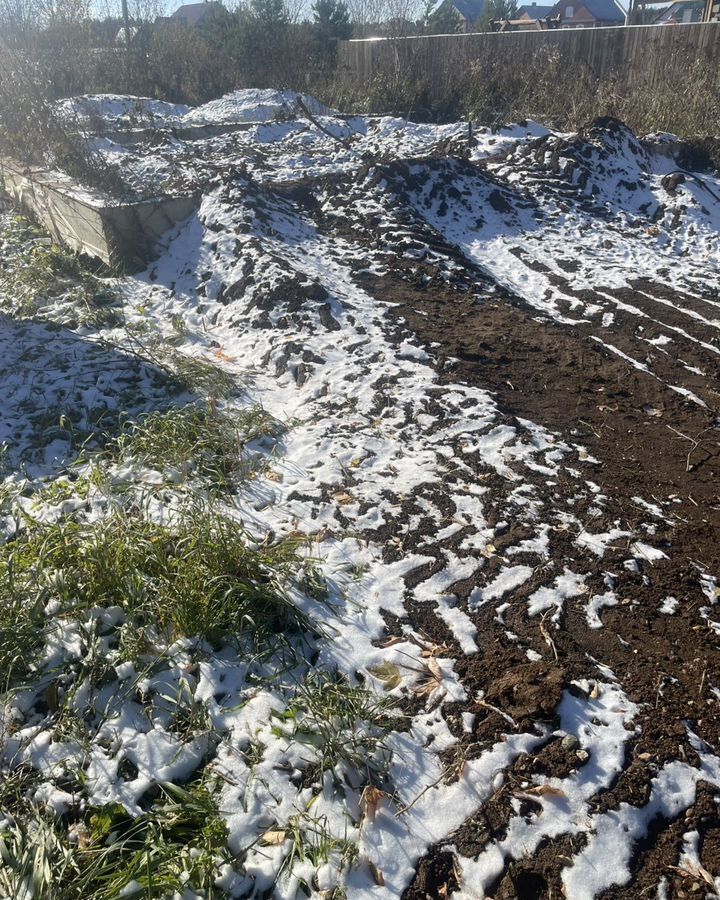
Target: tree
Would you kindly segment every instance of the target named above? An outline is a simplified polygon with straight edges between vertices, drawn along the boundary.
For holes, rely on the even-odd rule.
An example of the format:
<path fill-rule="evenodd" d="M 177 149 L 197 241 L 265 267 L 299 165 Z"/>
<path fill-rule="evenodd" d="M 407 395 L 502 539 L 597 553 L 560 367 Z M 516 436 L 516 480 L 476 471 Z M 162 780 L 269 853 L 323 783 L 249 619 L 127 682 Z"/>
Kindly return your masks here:
<path fill-rule="evenodd" d="M 336 40 L 347 40 L 352 33 L 349 8 L 343 0 L 317 0 L 312 9 L 314 26 L 316 31 L 317 38 L 321 48 L 332 46 Z"/>
<path fill-rule="evenodd" d="M 207 4 L 210 8 L 198 26 L 198 31 L 211 47 L 224 49 L 234 25 L 234 17 L 220 2 Z"/>
<path fill-rule="evenodd" d="M 518 5 L 516 0 L 486 0 L 482 13 L 475 25 L 475 31 L 481 32 L 490 31 L 493 22 L 497 20 L 502 20 L 513 19 L 517 12 Z"/>
<path fill-rule="evenodd" d="M 287 72 L 294 63 L 295 56 L 287 8 L 282 0 L 250 0 L 236 10 L 235 19 L 236 24 L 228 40 L 228 45 L 242 70 L 245 83 L 257 87 L 289 87 Z"/>
<path fill-rule="evenodd" d="M 450 2 L 444 2 L 432 12 L 431 9 L 437 4 L 431 0 L 426 8 L 423 25 L 423 32 L 430 34 L 451 34 L 458 33 L 461 29 L 461 21 L 459 16 Z"/>

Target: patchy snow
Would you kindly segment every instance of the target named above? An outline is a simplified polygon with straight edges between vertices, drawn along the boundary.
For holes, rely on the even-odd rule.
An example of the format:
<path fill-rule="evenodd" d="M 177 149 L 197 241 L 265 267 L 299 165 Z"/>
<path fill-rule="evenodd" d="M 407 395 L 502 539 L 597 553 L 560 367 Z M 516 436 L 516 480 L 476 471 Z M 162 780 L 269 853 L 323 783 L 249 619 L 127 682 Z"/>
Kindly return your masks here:
<path fill-rule="evenodd" d="M 0 444 L 6 443 L 13 502 L 0 506 L 4 537 L 23 527 L 18 511 L 50 522 L 75 513 L 92 522 L 106 514 L 108 501 L 91 490 L 51 500 L 38 499 L 29 480 L 64 476 L 78 449 L 74 434 L 90 432 L 99 418 L 161 407 L 169 401 L 156 368 L 131 354 L 147 336 L 244 379 L 244 395 L 225 404 L 231 410 L 256 404 L 289 426 L 281 441 L 258 451 L 268 463 L 227 505 L 258 546 L 285 536 L 298 541 L 329 582 L 326 604 L 296 586 L 291 600 L 322 625 L 308 640 L 313 663 L 250 657 L 229 646 L 200 646 L 189 636 L 158 649 L 153 665 L 123 657 L 106 636 L 124 625 L 118 610 L 90 610 L 81 624 L 45 610 L 53 622 L 34 683 L 5 701 L 2 737 L 3 760 L 41 773 L 34 801 L 63 816 L 76 800 L 64 789 L 68 772 L 82 772 L 83 804 L 120 803 L 134 816 L 161 782 L 186 780 L 201 768 L 220 778 L 220 805 L 237 865 L 224 870 L 217 883 L 238 897 L 268 893 L 291 900 L 339 885 L 353 898 L 399 898 L 429 847 L 446 841 L 506 784 L 513 794 L 508 821 L 473 858 L 458 857 L 462 897 L 484 897 L 508 865 L 563 834 L 587 836 L 561 873 L 568 898 L 585 900 L 629 879 L 634 850 L 658 814 L 672 820 L 691 805 L 700 779 L 720 787 L 720 760 L 692 735 L 700 764 L 671 759 L 653 775 L 648 804 L 595 811 L 591 799 L 610 790 L 625 768 L 640 711 L 594 648 L 586 679 L 565 674 L 558 707 L 526 728 L 488 702 L 472 678 L 494 679 L 492 647 L 506 648 L 534 672 L 555 665 L 567 616 L 599 630 L 602 610 L 642 591 L 644 571 L 668 558 L 645 519 L 667 519 L 662 507 L 639 494 L 632 498 L 633 525 L 606 514 L 600 461 L 562 435 L 504 412 L 490 393 L 439 373 L 433 346 L 422 346 L 362 280 L 362 272 L 381 273 L 398 247 L 448 280 L 467 268 L 470 290 L 486 291 L 488 274 L 546 317 L 582 328 L 597 345 L 698 404 L 706 403 L 693 360 L 718 352 L 691 329 L 720 327 L 718 302 L 697 293 L 691 268 L 712 269 L 720 206 L 690 181 L 676 198 L 663 195 L 668 157 L 624 132 L 591 134 L 584 163 L 578 136 L 557 135 L 534 123 L 476 135 L 469 159 L 436 153 L 441 145 L 464 149 L 468 124 L 416 125 L 394 117 L 344 119 L 304 97 L 325 131 L 296 112 L 293 93 L 250 89 L 193 110 L 111 96 L 88 97 L 62 108 L 119 126 L 261 122 L 255 127 L 202 140 L 128 149 L 101 138 L 98 149 L 123 165 L 136 185 L 204 186 L 198 212 L 167 235 L 158 259 L 141 275 L 118 282 L 125 302 L 123 325 L 73 330 L 5 318 L 0 323 L 4 391 L 0 403 Z M 387 773 L 371 804 L 357 770 L 341 760 L 312 781 L 328 739 L 292 713 L 314 670 L 341 674 L 395 705 L 396 724 L 365 762 Z M 80 683 L 71 701 L 87 729 L 84 743 L 58 730 L 43 707 L 55 668 L 66 667 L 99 653 L 109 662 L 103 683 Z M 153 471 L 137 462 L 114 467 L 110 476 L 125 492 L 137 491 L 157 521 L 173 521 L 177 473 Z M 567 775 L 507 779 L 509 768 L 567 736 L 576 739 Z M 292 865 L 294 826 L 312 842 L 321 833 L 358 849 L 352 866 L 336 851 Z M 553 148 L 574 207 L 539 194 L 532 176 Z M 690 247 L 696 261 L 663 269 L 662 285 L 683 289 L 692 300 L 683 310 L 630 279 L 657 275 L 660 262 L 679 258 Z M 697 573 L 702 621 L 719 632 L 715 576 Z M 183 734 L 172 717 L 179 708 L 202 713 L 202 727 Z M 630 346 L 615 331 L 627 318 L 648 331 Z M 677 370 L 658 367 L 682 347 L 685 382 Z M 500 720 L 493 738 L 478 737 L 485 713 Z M 570 286 L 562 264 L 570 246 L 579 268 Z M 365 221 L 373 222 L 373 247 L 354 241 Z M 605 227 L 587 230 L 581 209 L 601 216 Z M 419 609 L 434 623 L 430 633 L 410 623 Z M 364 735 L 335 723 L 343 746 Z M 668 595 L 658 612 L 671 616 L 679 601 Z M 608 555 L 614 574 L 597 574 L 598 560 Z M 696 844 L 688 837 L 684 858 L 695 865 Z M 439 247 L 442 239 L 464 256 L 464 262 Z M 653 213 L 658 233 L 638 225 Z"/>

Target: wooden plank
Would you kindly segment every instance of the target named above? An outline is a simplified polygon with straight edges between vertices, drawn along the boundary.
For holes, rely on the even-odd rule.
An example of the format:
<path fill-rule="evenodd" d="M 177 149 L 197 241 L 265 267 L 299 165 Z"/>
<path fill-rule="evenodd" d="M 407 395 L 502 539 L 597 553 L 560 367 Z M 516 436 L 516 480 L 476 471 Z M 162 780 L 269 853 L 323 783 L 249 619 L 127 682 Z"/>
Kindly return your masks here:
<path fill-rule="evenodd" d="M 585 63 L 600 79 L 617 70 L 627 77 L 647 79 L 651 84 L 661 80 L 670 62 L 702 56 L 716 60 L 720 60 L 720 22 L 669 26 L 641 26 L 592 28 L 433 36 L 340 42 L 338 54 L 343 76 L 358 84 L 365 83 L 380 73 L 419 78 L 427 81 L 433 99 L 445 97 L 449 86 L 475 62 L 485 64 L 499 58 L 518 64 L 530 63 L 539 51 L 560 53 L 570 63 Z M 711 0 L 720 7 L 720 0 Z"/>

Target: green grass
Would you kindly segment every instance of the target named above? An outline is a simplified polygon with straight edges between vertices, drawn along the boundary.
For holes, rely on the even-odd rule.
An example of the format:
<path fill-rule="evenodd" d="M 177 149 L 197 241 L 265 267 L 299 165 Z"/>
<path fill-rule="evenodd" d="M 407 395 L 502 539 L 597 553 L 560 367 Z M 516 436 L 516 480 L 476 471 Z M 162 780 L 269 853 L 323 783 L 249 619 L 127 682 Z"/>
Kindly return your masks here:
<path fill-rule="evenodd" d="M 351 868 L 359 859 L 359 847 L 345 836 L 338 837 L 331 834 L 326 818 L 313 816 L 306 813 L 290 817 L 285 835 L 292 841 L 290 851 L 284 860 L 278 877 L 289 876 L 295 866 L 310 863 L 314 869 L 332 861 L 340 868 Z M 346 895 L 342 889 L 335 888 L 331 896 L 331 900 L 339 900 Z M 312 886 L 301 879 L 300 883 L 310 892 Z"/>
<path fill-rule="evenodd" d="M 246 450 L 247 444 L 262 437 L 276 438 L 284 430 L 282 425 L 260 407 L 256 406 L 230 413 L 222 412 L 213 405 L 190 405 L 152 413 L 137 421 L 125 424 L 123 435 L 107 444 L 106 453 L 125 459 L 133 458 L 161 471 L 170 466 L 186 475 L 203 478 L 216 487 L 229 487 L 231 482 L 252 476 L 260 464 L 259 458 L 250 456 Z"/>
<path fill-rule="evenodd" d="M 295 697 L 282 715 L 282 722 L 274 727 L 274 734 L 288 736 L 315 749 L 315 760 L 305 774 L 305 782 L 321 783 L 323 772 L 332 771 L 336 780 L 348 774 L 359 782 L 356 787 L 365 784 L 378 784 L 385 779 L 389 755 L 385 749 L 384 739 L 394 726 L 389 714 L 393 701 L 378 696 L 360 686 L 354 686 L 339 674 L 316 670 L 299 686 Z"/>
<path fill-rule="evenodd" d="M 140 513 L 115 512 L 101 522 L 86 524 L 66 519 L 54 524 L 31 523 L 17 538 L 0 548 L 0 669 L 11 684 L 28 674 L 42 649 L 48 630 L 59 617 L 82 619 L 90 608 L 118 606 L 124 610 L 135 628 L 169 641 L 182 637 L 200 637 L 216 644 L 249 640 L 255 646 L 274 642 L 311 624 L 287 596 L 286 584 L 301 579 L 304 569 L 293 542 L 254 548 L 239 523 L 206 508 L 188 505 L 172 528 L 147 521 Z M 51 600 L 57 611 L 49 621 L 43 611 Z"/>
<path fill-rule="evenodd" d="M 77 254 L 51 241 L 42 230 L 23 216 L 15 216 L 0 232 L 0 302 L 5 309 L 20 318 L 47 318 L 50 314 L 52 319 L 68 327 L 114 327 L 122 322 L 122 312 L 118 295 L 109 286 L 107 279 L 94 274 Z M 55 307 L 54 311 L 45 310 L 49 306 Z"/>
<path fill-rule="evenodd" d="M 166 353 L 166 363 L 174 373 L 182 388 L 201 394 L 213 400 L 230 399 L 242 393 L 243 385 L 236 377 L 212 362 L 178 352 Z"/>
<path fill-rule="evenodd" d="M 8 826 L 0 834 L 0 894 L 9 897 L 29 896 L 36 900 L 114 900 L 122 895 L 149 898 L 168 897 L 188 889 L 199 891 L 209 900 L 227 896 L 214 885 L 221 864 L 231 861 L 226 847 L 227 829 L 219 814 L 213 792 L 205 783 L 185 788 L 167 784 L 163 786 L 161 795 L 147 814 L 132 819 L 119 804 L 89 810 L 79 819 L 69 824 L 49 818 L 27 804 L 21 816 L 10 813 Z M 123 894 L 133 882 L 138 892 Z"/>

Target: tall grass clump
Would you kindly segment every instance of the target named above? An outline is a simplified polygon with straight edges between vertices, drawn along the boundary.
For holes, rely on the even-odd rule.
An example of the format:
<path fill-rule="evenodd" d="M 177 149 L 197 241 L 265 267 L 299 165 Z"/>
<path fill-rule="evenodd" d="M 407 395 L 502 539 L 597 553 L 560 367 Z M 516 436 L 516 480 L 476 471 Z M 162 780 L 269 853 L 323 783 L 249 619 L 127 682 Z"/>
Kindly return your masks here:
<path fill-rule="evenodd" d="M 88 524 L 65 519 L 53 524 L 33 523 L 0 549 L 0 669 L 9 683 L 15 683 L 39 665 L 43 646 L 59 620 L 83 620 L 92 608 L 120 607 L 133 625 L 167 643 L 181 637 L 198 637 L 215 644 L 268 646 L 311 625 L 289 596 L 288 585 L 299 581 L 305 569 L 293 542 L 256 547 L 238 522 L 208 508 L 195 505 L 183 509 L 172 526 L 151 522 L 139 512 L 117 511 L 98 523 Z"/>
<path fill-rule="evenodd" d="M 114 900 L 125 896 L 155 898 L 192 895 L 218 899 L 227 895 L 215 886 L 222 865 L 231 860 L 226 846 L 227 828 L 220 817 L 212 791 L 203 783 L 186 787 L 166 784 L 149 812 L 133 819 L 119 804 L 87 809 L 79 818 L 69 824 L 50 817 L 28 803 L 19 811 L 0 807 L 6 822 L 0 834 L 0 896 L 38 900 Z"/>
<path fill-rule="evenodd" d="M 389 754 L 383 740 L 397 723 L 391 719 L 389 714 L 393 704 L 392 700 L 378 696 L 362 687 L 350 684 L 344 677 L 336 673 L 316 670 L 298 688 L 295 696 L 283 714 L 283 722 L 274 729 L 277 735 L 288 734 L 298 740 L 305 740 L 317 747 L 317 757 L 306 776 L 306 780 L 321 782 L 323 773 L 331 770 L 337 779 L 361 779 L 357 787 L 366 784 L 377 786 L 384 781 Z"/>
<path fill-rule="evenodd" d="M 204 478 L 215 487 L 229 487 L 232 481 L 251 476 L 258 468 L 258 459 L 249 455 L 246 449 L 248 444 L 263 437 L 277 438 L 283 431 L 283 426 L 258 405 L 230 413 L 219 410 L 214 404 L 206 405 L 189 404 L 183 407 L 152 413 L 134 422 L 127 423 L 122 434 L 108 445 L 107 452 L 123 459 L 136 459 L 149 466 L 163 470 L 170 466 L 186 474 Z"/>
<path fill-rule="evenodd" d="M 422 58 L 403 47 L 403 55 L 359 84 L 342 77 L 316 83 L 312 89 L 329 105 L 361 113 L 406 115 L 415 120 L 450 121 L 469 117 L 479 124 L 492 127 L 533 118 L 561 130 L 577 130 L 600 116 L 615 116 L 640 134 L 664 130 L 688 139 L 712 137 L 720 117 L 720 72 L 714 60 L 706 55 L 689 56 L 680 54 L 668 58 L 661 77 L 634 67 L 632 72 L 619 69 L 600 77 L 585 62 L 567 57 L 554 48 L 544 48 L 520 61 L 495 54 L 473 59 L 446 60 L 438 70 L 428 73 Z M 719 163 L 720 147 L 716 141 L 709 148 Z"/>
<path fill-rule="evenodd" d="M 0 300 L 3 308 L 17 317 L 47 318 L 71 328 L 80 326 L 111 327 L 119 324 L 122 318 L 119 298 L 104 275 L 90 270 L 79 254 L 50 241 L 46 233 L 23 215 L 11 217 L 0 231 Z"/>

